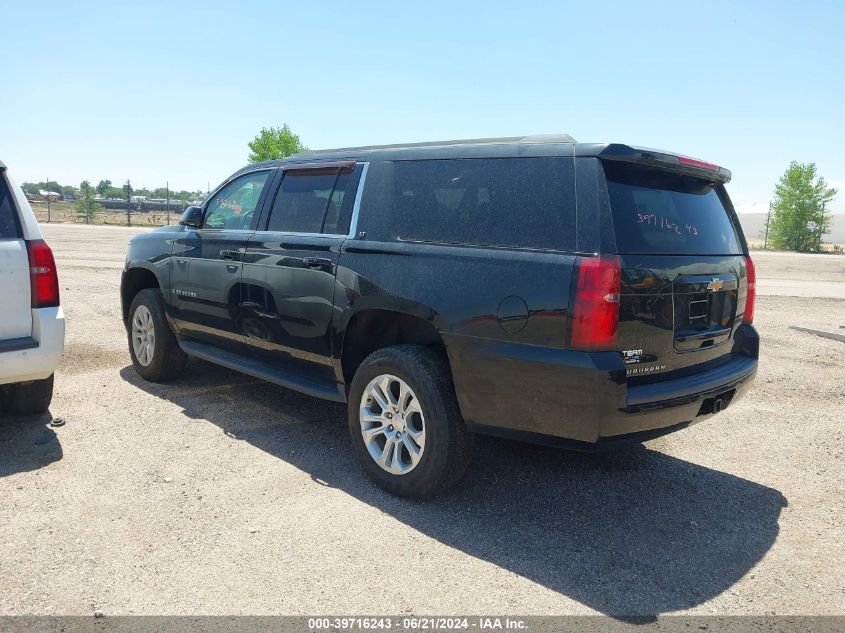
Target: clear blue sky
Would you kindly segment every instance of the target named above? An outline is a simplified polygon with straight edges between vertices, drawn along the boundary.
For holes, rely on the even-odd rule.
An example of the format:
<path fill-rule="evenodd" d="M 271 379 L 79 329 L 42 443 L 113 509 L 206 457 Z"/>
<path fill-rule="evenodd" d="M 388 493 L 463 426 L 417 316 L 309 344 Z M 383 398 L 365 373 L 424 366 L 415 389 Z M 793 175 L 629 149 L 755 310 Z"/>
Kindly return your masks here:
<path fill-rule="evenodd" d="M 311 148 L 469 137 L 568 132 L 581 141 L 616 141 L 674 150 L 728 166 L 735 175 L 729 191 L 741 211 L 765 211 L 774 183 L 792 159 L 817 162 L 820 173 L 843 190 L 832 209 L 845 212 L 845 3 L 841 2 L 469 2 L 256 2 L 26 2 L 4 3 L 0 31 L 0 157 L 20 180 L 54 179 L 64 184 L 107 178 L 117 184 L 130 177 L 135 186 L 211 187 L 247 161 L 247 143 L 261 127 L 288 123 Z"/>

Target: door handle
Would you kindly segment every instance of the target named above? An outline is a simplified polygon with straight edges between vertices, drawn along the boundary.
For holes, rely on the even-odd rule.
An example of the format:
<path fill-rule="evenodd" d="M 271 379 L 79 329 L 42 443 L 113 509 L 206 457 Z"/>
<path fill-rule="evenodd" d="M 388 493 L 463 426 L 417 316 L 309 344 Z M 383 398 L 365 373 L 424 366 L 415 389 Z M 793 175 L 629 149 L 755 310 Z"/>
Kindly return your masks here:
<path fill-rule="evenodd" d="M 303 259 L 304 267 L 318 269 L 329 268 L 333 265 L 333 261 L 329 258 L 311 257 L 307 257 Z"/>
<path fill-rule="evenodd" d="M 220 253 L 224 261 L 240 261 L 241 257 L 241 253 L 239 251 L 229 250 L 221 250 Z"/>

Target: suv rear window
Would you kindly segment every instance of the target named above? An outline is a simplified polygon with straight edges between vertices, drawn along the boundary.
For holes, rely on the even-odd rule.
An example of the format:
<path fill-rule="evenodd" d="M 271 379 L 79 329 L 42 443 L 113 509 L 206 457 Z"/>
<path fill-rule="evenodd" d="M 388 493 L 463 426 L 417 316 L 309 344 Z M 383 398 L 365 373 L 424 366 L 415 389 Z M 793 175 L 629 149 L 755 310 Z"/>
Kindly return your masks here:
<path fill-rule="evenodd" d="M 617 251 L 621 254 L 741 254 L 742 250 L 735 228 L 724 205 L 718 185 L 698 179 L 669 172 L 620 163 L 606 162 L 604 166 L 617 244 Z"/>
<path fill-rule="evenodd" d="M 0 239 L 5 238 L 15 238 L 20 237 L 20 233 L 14 205 L 11 192 L 8 187 L 2 173 L 0 173 Z"/>
<path fill-rule="evenodd" d="M 455 244 L 562 250 L 572 250 L 575 243 L 574 175 L 572 159 L 558 158 L 472 159 L 396 161 L 393 170 L 393 214 L 395 236 L 402 240 Z"/>

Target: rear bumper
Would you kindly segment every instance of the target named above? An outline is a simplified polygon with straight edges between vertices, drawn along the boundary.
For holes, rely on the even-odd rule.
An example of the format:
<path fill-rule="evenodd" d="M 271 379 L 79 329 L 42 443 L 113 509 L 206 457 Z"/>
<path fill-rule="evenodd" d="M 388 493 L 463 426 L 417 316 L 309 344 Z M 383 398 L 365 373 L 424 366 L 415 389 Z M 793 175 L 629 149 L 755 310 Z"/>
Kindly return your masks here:
<path fill-rule="evenodd" d="M 638 442 L 637 434 L 666 430 L 653 436 L 659 436 L 704 420 L 726 408 L 745 395 L 757 372 L 757 358 L 734 355 L 727 363 L 716 368 L 687 377 L 628 388 L 625 407 L 620 407 L 602 420 L 600 442 L 611 444 L 630 439 Z"/>
<path fill-rule="evenodd" d="M 47 378 L 54 372 L 59 362 L 64 347 L 65 325 L 63 310 L 59 307 L 32 309 L 32 336 L 26 339 L 18 339 L 4 348 L 0 345 L 0 384 L 16 383 Z"/>
<path fill-rule="evenodd" d="M 645 441 L 704 420 L 734 403 L 746 393 L 757 372 L 757 335 L 749 325 L 728 360 L 717 367 L 681 378 L 628 387 L 624 363 L 617 352 L 591 353 L 469 340 L 459 337 L 450 338 L 447 343 L 458 398 L 464 418 L 471 429 L 478 432 L 585 450 L 595 450 L 629 442 Z"/>

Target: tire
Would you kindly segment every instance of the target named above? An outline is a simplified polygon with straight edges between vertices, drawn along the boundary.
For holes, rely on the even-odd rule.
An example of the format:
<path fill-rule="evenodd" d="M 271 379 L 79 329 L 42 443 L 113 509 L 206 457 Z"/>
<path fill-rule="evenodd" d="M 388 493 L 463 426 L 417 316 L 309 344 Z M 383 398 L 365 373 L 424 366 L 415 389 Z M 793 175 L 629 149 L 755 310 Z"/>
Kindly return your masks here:
<path fill-rule="evenodd" d="M 159 289 L 148 289 L 140 290 L 130 305 L 127 331 L 129 351 L 135 371 L 145 380 L 155 382 L 170 380 L 180 374 L 184 368 L 188 356 L 182 351 L 166 318 L 163 298 Z M 142 340 L 150 341 L 150 331 L 152 335 L 152 347 L 140 345 L 137 350 L 134 341 L 136 335 L 147 336 Z"/>
<path fill-rule="evenodd" d="M 443 357 L 431 349 L 414 345 L 400 345 L 376 351 L 365 359 L 356 372 L 349 391 L 348 406 L 348 423 L 353 449 L 364 469 L 380 488 L 398 496 L 424 498 L 442 492 L 457 483 L 464 475 L 471 459 L 474 436 L 468 431 L 460 413 L 448 364 Z M 384 391 L 380 386 L 372 393 L 379 381 L 384 385 L 384 377 L 395 378 L 396 382 L 387 381 L 387 385 L 392 391 L 388 412 L 377 403 Z M 377 455 L 395 471 L 391 472 L 377 462 Z M 404 394 L 408 410 L 402 411 L 402 396 L 396 394 Z M 410 449 L 419 450 L 415 464 Z M 364 439 L 365 427 L 373 433 L 368 434 L 369 442 Z M 397 424 L 395 430 L 386 417 Z M 368 413 L 362 425 L 362 412 Z M 403 391 L 402 382 L 411 391 Z M 386 449 L 390 442 L 394 443 L 392 449 Z"/>
<path fill-rule="evenodd" d="M 47 411 L 52 401 L 54 381 L 54 376 L 52 373 L 48 378 L 24 383 L 17 383 L 6 386 L 6 405 L 8 413 L 24 415 L 42 413 Z"/>

